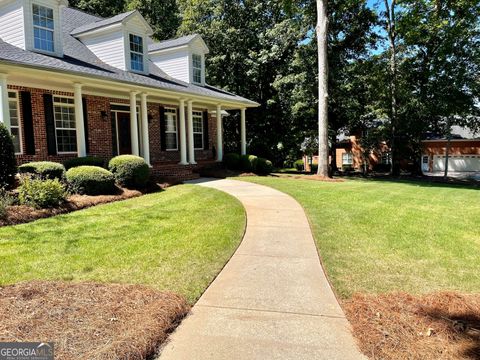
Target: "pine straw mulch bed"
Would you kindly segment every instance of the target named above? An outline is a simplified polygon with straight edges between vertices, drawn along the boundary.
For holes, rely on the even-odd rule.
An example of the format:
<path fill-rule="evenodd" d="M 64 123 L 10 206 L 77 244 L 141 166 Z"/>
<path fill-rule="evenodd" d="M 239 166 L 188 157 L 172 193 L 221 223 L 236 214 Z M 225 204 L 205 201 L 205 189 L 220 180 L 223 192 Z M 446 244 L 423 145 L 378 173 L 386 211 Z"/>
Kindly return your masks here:
<path fill-rule="evenodd" d="M 100 360 L 121 359 L 144 359 L 155 354 L 160 345 L 190 309 L 184 298 L 174 294 L 156 291 L 140 285 L 128 285 L 34 281 L 0 288 L 0 341 L 54 342 L 55 359 L 63 360 L 72 359 L 96 359 Z"/>
<path fill-rule="evenodd" d="M 435 359 L 480 359 L 480 294 L 468 295 L 449 292 L 443 292 L 420 296 L 414 296 L 403 293 L 395 293 L 380 295 L 368 295 L 358 294 L 344 302 L 344 308 L 360 347 L 364 354 L 373 359 L 420 359 L 424 360 Z"/>

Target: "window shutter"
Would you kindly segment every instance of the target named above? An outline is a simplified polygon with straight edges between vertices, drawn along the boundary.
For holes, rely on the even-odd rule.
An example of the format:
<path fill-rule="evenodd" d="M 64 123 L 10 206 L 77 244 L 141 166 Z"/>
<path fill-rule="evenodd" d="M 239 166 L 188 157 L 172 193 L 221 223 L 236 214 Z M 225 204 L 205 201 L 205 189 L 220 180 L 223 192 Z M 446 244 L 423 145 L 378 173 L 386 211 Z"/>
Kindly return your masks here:
<path fill-rule="evenodd" d="M 209 120 L 208 111 L 204 111 L 203 114 L 203 127 L 204 145 L 204 149 L 207 150 L 209 149 Z"/>
<path fill-rule="evenodd" d="M 88 113 L 87 102 L 87 98 L 83 97 L 85 98 L 82 98 L 83 113 L 84 125 L 84 131 L 86 150 L 86 154 L 88 155 L 90 154 L 89 147 L 89 141 L 88 122 Z"/>
<path fill-rule="evenodd" d="M 165 112 L 165 108 L 162 106 L 161 105 L 159 109 L 160 115 L 160 135 L 161 149 L 162 151 L 166 151 L 166 129 Z"/>
<path fill-rule="evenodd" d="M 32 104 L 31 99 L 31 93 L 26 91 L 21 91 L 20 95 L 22 107 L 23 127 L 24 138 L 26 147 L 25 146 L 25 151 L 26 155 L 35 155 L 34 127 L 33 126 Z"/>
<path fill-rule="evenodd" d="M 111 112 L 111 124 L 112 144 L 112 153 L 113 157 L 117 156 L 118 155 L 117 142 L 117 132 L 116 119 L 115 112 Z"/>
<path fill-rule="evenodd" d="M 46 128 L 48 155 L 57 155 L 57 149 L 55 129 L 55 125 L 53 103 L 53 96 L 50 94 L 43 94 L 44 102 L 44 111 Z"/>

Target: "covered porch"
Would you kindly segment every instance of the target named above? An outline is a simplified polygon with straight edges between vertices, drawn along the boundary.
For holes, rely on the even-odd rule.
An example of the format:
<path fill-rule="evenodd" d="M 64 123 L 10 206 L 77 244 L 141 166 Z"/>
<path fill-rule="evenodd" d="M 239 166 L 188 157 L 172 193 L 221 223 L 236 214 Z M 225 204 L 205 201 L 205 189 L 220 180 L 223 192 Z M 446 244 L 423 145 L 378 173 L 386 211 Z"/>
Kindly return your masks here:
<path fill-rule="evenodd" d="M 0 74 L 0 121 L 19 137 L 19 148 L 16 156 L 19 162 L 38 160 L 50 160 L 57 161 L 68 157 L 93 155 L 107 158 L 118 154 L 127 153 L 140 156 L 155 169 L 170 168 L 174 165 L 190 169 L 201 163 L 223 161 L 223 111 L 240 111 L 241 132 L 240 141 L 241 154 L 246 154 L 247 141 L 246 132 L 246 111 L 250 104 L 185 93 L 127 83 L 28 68 L 19 71 L 18 67 L 5 67 Z M 54 129 L 57 147 L 50 150 L 51 144 L 41 136 L 48 131 L 48 120 L 43 105 L 45 94 L 58 98 L 67 98 L 75 128 L 69 129 L 74 141 L 69 152 L 59 148 L 58 121 L 53 113 Z M 28 111 L 26 101 L 23 97 L 25 92 L 29 92 L 30 104 L 30 115 Z"/>

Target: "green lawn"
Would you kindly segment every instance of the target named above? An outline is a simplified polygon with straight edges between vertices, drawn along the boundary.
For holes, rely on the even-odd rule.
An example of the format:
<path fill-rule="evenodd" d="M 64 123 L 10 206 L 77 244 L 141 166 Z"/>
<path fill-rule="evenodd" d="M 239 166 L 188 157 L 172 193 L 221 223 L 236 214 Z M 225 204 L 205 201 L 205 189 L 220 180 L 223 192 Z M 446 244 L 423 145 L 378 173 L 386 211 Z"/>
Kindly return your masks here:
<path fill-rule="evenodd" d="M 245 216 L 243 207 L 236 199 L 218 191 L 190 185 L 184 185 L 171 188 L 163 192 L 125 201 L 100 206 L 19 226 L 0 228 L 0 286 L 33 279 L 61 279 L 66 280 L 132 283 L 145 284 L 161 290 L 169 290 L 183 295 L 192 303 L 198 298 L 231 256 L 240 242 L 245 228 Z"/>
<path fill-rule="evenodd" d="M 445 186 L 408 182 L 370 181 L 347 181 L 343 183 L 330 183 L 307 180 L 266 177 L 240 179 L 270 186 L 293 196 L 304 206 L 313 228 L 320 253 L 328 274 L 338 294 L 343 298 L 349 298 L 353 292 L 365 292 L 376 293 L 399 290 L 415 293 L 421 293 L 449 289 L 467 292 L 478 292 L 480 288 L 480 191 L 463 187 Z"/>

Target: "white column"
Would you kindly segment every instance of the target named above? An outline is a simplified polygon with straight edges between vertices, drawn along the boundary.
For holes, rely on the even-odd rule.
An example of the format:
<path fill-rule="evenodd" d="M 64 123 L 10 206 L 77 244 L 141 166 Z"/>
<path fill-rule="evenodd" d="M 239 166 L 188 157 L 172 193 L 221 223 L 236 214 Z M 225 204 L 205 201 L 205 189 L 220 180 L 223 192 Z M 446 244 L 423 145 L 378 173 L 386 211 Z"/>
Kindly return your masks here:
<path fill-rule="evenodd" d="M 180 160 L 180 165 L 188 165 L 187 156 L 187 138 L 186 134 L 185 111 L 185 101 L 186 100 L 182 99 L 180 100 L 179 109 L 180 122 L 179 129 L 179 136 L 180 154 L 181 162 Z"/>
<path fill-rule="evenodd" d="M 84 117 L 82 95 L 82 84 L 76 83 L 74 85 L 74 97 L 75 115 L 76 129 L 77 145 L 77 149 L 78 157 L 83 157 L 87 156 L 86 149 L 86 144 L 84 122 Z"/>
<path fill-rule="evenodd" d="M 189 163 L 192 164 L 196 164 L 195 159 L 194 143 L 193 124 L 193 102 L 194 101 L 190 100 L 187 102 L 188 122 L 188 153 Z"/>
<path fill-rule="evenodd" d="M 148 115 L 147 98 L 147 94 L 143 93 L 141 95 L 141 110 L 142 132 L 142 144 L 143 156 L 146 163 L 150 166 L 150 160 L 149 137 L 149 132 Z"/>
<path fill-rule="evenodd" d="M 131 92 L 130 93 L 130 124 L 131 138 L 131 142 L 132 154 L 138 156 L 139 156 L 139 145 L 138 136 L 137 107 L 137 103 L 136 98 L 137 92 L 133 91 Z"/>
<path fill-rule="evenodd" d="M 244 108 L 242 109 L 241 110 L 241 155 L 246 155 L 246 109 Z"/>
<path fill-rule="evenodd" d="M 5 74 L 0 74 L 0 122 L 4 124 L 9 131 L 10 131 L 10 115 L 8 97 L 7 79 L 7 75 Z"/>
<path fill-rule="evenodd" d="M 222 111 L 220 103 L 219 105 L 218 103 L 216 111 L 217 129 L 217 161 L 222 163 L 223 159 L 223 138 L 222 117 Z"/>

